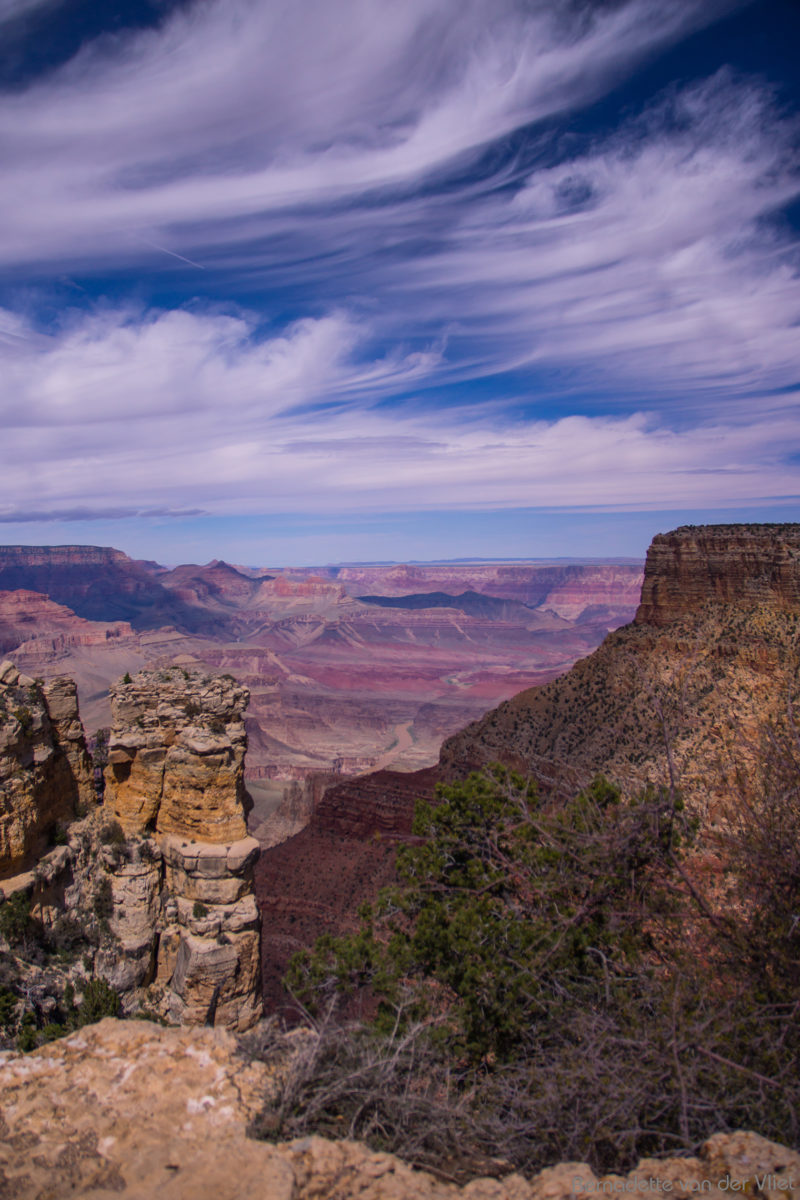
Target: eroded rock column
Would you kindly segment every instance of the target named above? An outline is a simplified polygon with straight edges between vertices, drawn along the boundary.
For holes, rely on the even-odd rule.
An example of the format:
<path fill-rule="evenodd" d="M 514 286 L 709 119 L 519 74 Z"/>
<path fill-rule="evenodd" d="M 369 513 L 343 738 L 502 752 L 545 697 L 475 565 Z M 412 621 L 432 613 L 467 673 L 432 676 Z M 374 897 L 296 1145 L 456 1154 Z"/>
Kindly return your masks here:
<path fill-rule="evenodd" d="M 163 1008 L 172 1020 L 188 1023 L 211 1021 L 243 1030 L 260 1017 L 260 923 L 253 890 L 253 868 L 259 853 L 258 843 L 246 833 L 247 794 L 244 787 L 245 732 L 243 718 L 250 693 L 229 676 L 213 677 L 174 668 L 143 672 L 112 687 L 112 717 L 105 799 L 107 814 L 119 822 L 128 840 L 151 839 L 159 848 L 161 878 L 154 967 L 156 985 L 164 988 Z M 130 913 L 125 920 L 140 924 L 137 904 L 130 905 L 133 881 L 128 867 L 113 873 L 116 921 L 121 922 L 120 910 Z M 144 931 L 137 927 L 136 934 L 144 949 Z"/>

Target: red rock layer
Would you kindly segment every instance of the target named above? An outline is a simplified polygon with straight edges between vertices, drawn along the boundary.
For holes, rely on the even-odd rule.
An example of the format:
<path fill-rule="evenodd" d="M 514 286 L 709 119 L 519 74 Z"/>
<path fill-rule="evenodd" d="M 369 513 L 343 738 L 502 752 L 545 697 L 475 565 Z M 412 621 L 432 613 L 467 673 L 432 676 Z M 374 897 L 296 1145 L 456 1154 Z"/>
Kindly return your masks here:
<path fill-rule="evenodd" d="M 324 933 L 341 933 L 356 926 L 359 906 L 375 899 L 379 890 L 393 879 L 396 844 L 410 835 L 416 798 L 431 798 L 437 777 L 435 768 L 413 773 L 380 772 L 329 787 L 306 829 L 278 846 L 262 851 L 255 873 L 256 894 L 262 918 L 262 973 L 265 1009 L 291 1015 L 294 1004 L 280 984 L 291 956 Z"/>

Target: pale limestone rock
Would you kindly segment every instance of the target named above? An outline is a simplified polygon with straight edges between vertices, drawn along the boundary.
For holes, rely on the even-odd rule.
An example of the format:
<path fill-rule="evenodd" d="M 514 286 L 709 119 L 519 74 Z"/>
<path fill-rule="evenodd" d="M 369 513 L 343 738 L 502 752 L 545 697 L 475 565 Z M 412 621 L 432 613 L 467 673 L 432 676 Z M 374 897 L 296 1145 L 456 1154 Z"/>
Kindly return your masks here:
<path fill-rule="evenodd" d="M 150 834 L 147 844 L 158 845 L 158 863 L 143 867 L 139 860 L 110 867 L 114 896 L 113 932 L 119 937 L 124 953 L 110 966 L 110 980 L 126 979 L 128 986 L 145 987 L 154 980 L 161 992 L 147 1000 L 175 1022 L 200 1023 L 210 1019 L 243 1031 L 260 1016 L 260 922 L 253 891 L 253 869 L 259 853 L 258 842 L 247 836 L 243 769 L 246 739 L 242 717 L 249 693 L 229 678 L 212 678 L 175 668 L 157 672 L 140 672 L 128 683 L 118 683 L 112 691 L 113 726 L 109 746 L 106 810 L 120 822 L 137 857 L 135 835 Z M 108 850 L 109 860 L 116 861 L 116 851 Z"/>
<path fill-rule="evenodd" d="M 94 800 L 90 763 L 78 710 L 76 688 L 72 680 L 56 679 L 43 686 L 20 674 L 11 662 L 7 660 L 0 665 L 0 879 L 9 879 L 27 871 L 44 851 L 56 826 L 71 821 L 80 810 L 92 804 Z"/>
<path fill-rule="evenodd" d="M 157 1196 L 169 1200 L 562 1200 L 582 1196 L 662 1194 L 649 1181 L 670 1181 L 679 1200 L 702 1191 L 719 1200 L 738 1194 L 758 1194 L 756 1177 L 773 1176 L 762 1194 L 794 1200 L 800 1198 L 800 1155 L 752 1133 L 718 1134 L 708 1140 L 694 1159 L 644 1160 L 631 1173 L 597 1178 L 586 1164 L 566 1163 L 545 1169 L 528 1182 L 516 1174 L 500 1179 L 477 1179 L 460 1188 L 413 1169 L 392 1155 L 374 1152 L 357 1143 L 310 1137 L 274 1146 L 247 1138 L 247 1128 L 261 1108 L 276 1097 L 276 1085 L 293 1054 L 291 1034 L 273 1063 L 249 1062 L 238 1053 L 234 1039 L 222 1030 L 161 1028 L 150 1023 L 106 1020 L 28 1055 L 0 1053 L 0 1195 L 20 1200 L 59 1200 L 68 1195 L 79 1200 L 150 1200 Z"/>
<path fill-rule="evenodd" d="M 161 671 L 141 671 L 129 683 L 119 682 L 111 689 L 113 723 L 109 743 L 109 766 L 106 772 L 106 803 L 127 834 L 153 831 L 202 842 L 230 842 L 246 836 L 246 794 L 242 775 L 246 743 L 243 715 L 250 693 L 229 677 L 209 677 L 172 668 Z"/>

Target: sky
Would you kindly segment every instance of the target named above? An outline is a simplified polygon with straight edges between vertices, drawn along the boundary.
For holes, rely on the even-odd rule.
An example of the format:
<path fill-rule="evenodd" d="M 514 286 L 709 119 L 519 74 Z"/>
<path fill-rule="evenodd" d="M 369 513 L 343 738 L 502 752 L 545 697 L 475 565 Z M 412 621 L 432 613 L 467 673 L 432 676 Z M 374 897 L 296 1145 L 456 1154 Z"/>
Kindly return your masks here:
<path fill-rule="evenodd" d="M 786 0 L 103 0 L 0 0 L 0 405 L 0 541 L 9 544 L 103 544 L 168 563 L 219 558 L 256 565 L 466 557 L 639 556 L 654 534 L 684 523 L 800 520 L 800 72 L 800 3 Z"/>

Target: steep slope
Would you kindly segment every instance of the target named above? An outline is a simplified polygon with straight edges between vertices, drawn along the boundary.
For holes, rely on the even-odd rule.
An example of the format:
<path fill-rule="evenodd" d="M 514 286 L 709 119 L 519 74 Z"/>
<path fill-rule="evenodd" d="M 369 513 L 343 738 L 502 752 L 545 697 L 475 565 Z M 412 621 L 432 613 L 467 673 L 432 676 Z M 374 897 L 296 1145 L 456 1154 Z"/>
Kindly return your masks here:
<path fill-rule="evenodd" d="M 726 794 L 753 753 L 752 742 L 764 724 L 781 720 L 798 683 L 800 602 L 800 525 L 755 526 L 684 527 L 655 539 L 648 554 L 641 604 L 633 623 L 609 635 L 597 650 L 556 681 L 521 693 L 443 743 L 439 765 L 446 776 L 460 775 L 496 758 L 568 789 L 600 770 L 633 789 L 648 781 L 666 781 L 671 766 L 683 789 L 702 811 L 714 815 L 714 800 Z"/>

